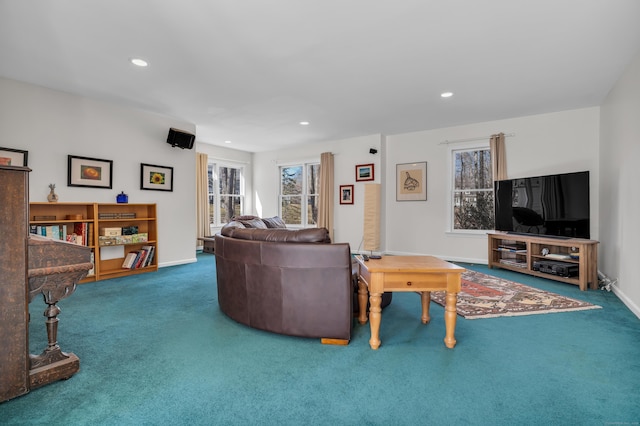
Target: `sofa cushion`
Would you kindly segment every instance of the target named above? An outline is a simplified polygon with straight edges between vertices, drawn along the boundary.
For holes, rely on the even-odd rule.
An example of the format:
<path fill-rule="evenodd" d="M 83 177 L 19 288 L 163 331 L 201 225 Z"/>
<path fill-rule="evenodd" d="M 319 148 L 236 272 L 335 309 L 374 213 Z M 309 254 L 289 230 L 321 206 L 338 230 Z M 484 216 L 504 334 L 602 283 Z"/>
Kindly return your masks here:
<path fill-rule="evenodd" d="M 233 220 L 224 225 L 224 227 L 233 227 L 246 228 L 244 224 L 243 223 L 238 221 Z"/>
<path fill-rule="evenodd" d="M 281 242 L 304 243 L 330 243 L 329 231 L 325 228 L 310 228 L 294 230 L 285 228 L 270 229 L 229 228 L 226 233 L 222 232 L 224 236 L 240 239 L 258 241 Z"/>
<path fill-rule="evenodd" d="M 240 222 L 238 222 L 233 220 L 231 221 L 226 224 L 221 228 L 220 233 L 225 236 L 230 237 L 235 229 L 238 228 L 245 228 L 245 226 Z"/>
<path fill-rule="evenodd" d="M 259 218 L 258 216 L 250 215 L 239 215 L 241 216 L 236 216 L 232 217 L 233 222 L 234 221 L 238 221 L 249 220 Z"/>
<path fill-rule="evenodd" d="M 273 229 L 276 228 L 286 228 L 286 225 L 283 219 L 278 216 L 273 216 L 275 217 L 267 218 L 262 218 L 262 220 L 265 224 L 267 228 Z"/>

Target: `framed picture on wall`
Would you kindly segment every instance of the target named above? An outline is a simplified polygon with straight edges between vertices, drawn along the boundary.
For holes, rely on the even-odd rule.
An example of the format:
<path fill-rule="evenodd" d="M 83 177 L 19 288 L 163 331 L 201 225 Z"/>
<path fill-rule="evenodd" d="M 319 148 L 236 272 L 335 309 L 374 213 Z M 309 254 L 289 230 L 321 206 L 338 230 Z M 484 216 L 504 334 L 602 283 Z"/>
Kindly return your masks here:
<path fill-rule="evenodd" d="M 173 167 L 153 165 L 141 163 L 141 189 L 146 190 L 173 191 Z"/>
<path fill-rule="evenodd" d="M 27 166 L 28 151 L 21 150 L 8 148 L 4 148 L 0 147 L 0 165 L 13 166 Z"/>
<path fill-rule="evenodd" d="M 68 155 L 68 186 L 112 189 L 113 161 L 86 157 Z"/>
<path fill-rule="evenodd" d="M 374 164 L 372 163 L 370 164 L 363 164 L 355 166 L 356 174 L 356 181 L 373 181 L 375 177 L 374 172 Z"/>
<path fill-rule="evenodd" d="M 416 163 L 396 164 L 396 201 L 427 201 L 427 162 L 418 162 Z"/>
<path fill-rule="evenodd" d="M 354 197 L 353 199 L 354 193 L 353 194 L 354 189 L 354 185 L 340 185 L 340 204 L 354 204 Z"/>

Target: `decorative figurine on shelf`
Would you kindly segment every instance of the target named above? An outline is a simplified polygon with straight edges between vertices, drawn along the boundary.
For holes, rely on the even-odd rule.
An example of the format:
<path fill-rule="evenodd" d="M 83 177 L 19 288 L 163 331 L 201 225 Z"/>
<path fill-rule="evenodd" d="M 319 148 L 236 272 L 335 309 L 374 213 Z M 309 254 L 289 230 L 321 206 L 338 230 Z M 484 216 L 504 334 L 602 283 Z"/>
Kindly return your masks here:
<path fill-rule="evenodd" d="M 128 195 L 123 192 L 125 191 L 123 191 L 119 194 L 116 196 L 117 203 L 128 203 Z"/>
<path fill-rule="evenodd" d="M 58 196 L 55 192 L 55 184 L 49 184 L 50 192 L 47 197 L 47 200 L 50 202 L 57 202 L 58 200 Z"/>

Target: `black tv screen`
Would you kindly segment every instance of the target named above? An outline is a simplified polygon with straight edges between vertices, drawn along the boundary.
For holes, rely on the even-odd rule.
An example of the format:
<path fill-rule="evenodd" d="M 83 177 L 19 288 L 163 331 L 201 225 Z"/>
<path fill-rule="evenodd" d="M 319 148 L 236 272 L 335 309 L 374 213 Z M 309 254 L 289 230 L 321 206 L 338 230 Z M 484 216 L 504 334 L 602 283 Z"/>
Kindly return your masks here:
<path fill-rule="evenodd" d="M 589 171 L 495 181 L 494 187 L 495 194 L 495 230 L 514 233 L 535 234 L 565 238 L 590 238 Z"/>

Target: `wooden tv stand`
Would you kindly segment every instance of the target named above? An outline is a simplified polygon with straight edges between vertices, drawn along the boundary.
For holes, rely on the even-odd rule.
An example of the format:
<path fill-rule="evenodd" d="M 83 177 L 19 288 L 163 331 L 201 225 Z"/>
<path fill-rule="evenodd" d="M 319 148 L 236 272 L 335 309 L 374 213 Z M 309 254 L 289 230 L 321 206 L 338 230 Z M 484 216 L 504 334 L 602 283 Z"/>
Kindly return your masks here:
<path fill-rule="evenodd" d="M 598 241 L 575 238 L 564 239 L 532 235 L 523 235 L 500 232 L 493 232 L 488 234 L 488 268 L 501 268 L 576 285 L 583 291 L 589 288 L 598 289 L 597 266 L 597 249 Z M 556 275 L 552 273 L 535 270 L 533 262 L 553 261 L 574 269 L 578 266 L 577 273 L 570 276 Z M 548 250 L 548 255 L 543 255 L 543 249 Z"/>

